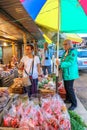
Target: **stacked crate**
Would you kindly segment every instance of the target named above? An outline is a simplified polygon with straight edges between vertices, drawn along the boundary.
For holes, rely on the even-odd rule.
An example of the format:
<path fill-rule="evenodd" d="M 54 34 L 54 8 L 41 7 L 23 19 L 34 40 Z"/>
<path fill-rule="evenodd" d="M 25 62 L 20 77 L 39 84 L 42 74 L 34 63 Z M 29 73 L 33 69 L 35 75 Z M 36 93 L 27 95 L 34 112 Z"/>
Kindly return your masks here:
<path fill-rule="evenodd" d="M 14 74 L 10 74 L 10 75 L 4 77 L 0 77 L 0 87 L 10 87 L 8 86 L 12 85 L 14 77 Z"/>

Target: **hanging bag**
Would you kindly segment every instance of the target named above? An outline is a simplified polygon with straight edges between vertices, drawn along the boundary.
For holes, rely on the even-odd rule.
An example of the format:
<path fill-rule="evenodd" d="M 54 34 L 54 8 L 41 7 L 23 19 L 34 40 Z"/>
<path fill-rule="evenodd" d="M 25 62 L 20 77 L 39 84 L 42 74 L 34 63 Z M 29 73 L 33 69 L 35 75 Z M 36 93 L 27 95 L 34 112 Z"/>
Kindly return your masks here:
<path fill-rule="evenodd" d="M 24 70 L 27 75 L 27 76 L 23 78 L 23 82 L 24 86 L 27 86 L 25 87 L 33 85 L 32 84 L 32 78 L 33 73 L 34 61 L 34 57 L 33 60 L 31 64 L 29 72 L 27 72 L 24 68 Z M 31 68 L 32 68 L 32 74 L 30 75 L 29 76 L 30 72 Z"/>

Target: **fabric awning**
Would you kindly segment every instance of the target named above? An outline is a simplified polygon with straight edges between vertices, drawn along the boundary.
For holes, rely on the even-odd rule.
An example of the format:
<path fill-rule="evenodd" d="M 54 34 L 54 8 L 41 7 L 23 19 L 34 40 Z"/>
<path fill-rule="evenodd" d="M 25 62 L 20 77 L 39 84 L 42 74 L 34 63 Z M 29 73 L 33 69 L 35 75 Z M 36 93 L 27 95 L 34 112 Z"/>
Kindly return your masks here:
<path fill-rule="evenodd" d="M 70 40 L 74 43 L 81 43 L 83 39 L 79 36 L 77 34 L 69 33 L 65 33 L 66 38 Z"/>

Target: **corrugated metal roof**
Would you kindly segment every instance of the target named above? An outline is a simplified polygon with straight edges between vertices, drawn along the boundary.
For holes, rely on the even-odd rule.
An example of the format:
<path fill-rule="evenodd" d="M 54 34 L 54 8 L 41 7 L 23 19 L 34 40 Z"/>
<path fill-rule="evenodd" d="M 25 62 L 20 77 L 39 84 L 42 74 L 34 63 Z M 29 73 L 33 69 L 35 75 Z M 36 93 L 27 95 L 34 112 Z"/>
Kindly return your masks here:
<path fill-rule="evenodd" d="M 5 37 L 16 40 L 22 40 L 23 36 L 23 32 L 27 32 L 25 33 L 27 34 L 29 39 L 34 39 L 34 38 L 38 40 L 38 39 L 42 39 L 43 37 L 40 31 L 37 26 L 29 15 L 25 10 L 19 0 L 3 0 L 1 1 L 0 2 L 0 36 Z"/>

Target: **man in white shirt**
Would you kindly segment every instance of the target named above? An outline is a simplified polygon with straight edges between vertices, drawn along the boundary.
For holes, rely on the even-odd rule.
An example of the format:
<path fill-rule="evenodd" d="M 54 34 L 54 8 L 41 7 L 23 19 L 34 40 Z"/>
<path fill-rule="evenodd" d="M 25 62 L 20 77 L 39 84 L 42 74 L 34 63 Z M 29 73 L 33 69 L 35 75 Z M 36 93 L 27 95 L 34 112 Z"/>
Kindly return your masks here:
<path fill-rule="evenodd" d="M 38 56 L 34 56 L 33 53 L 34 49 L 32 45 L 27 45 L 25 48 L 26 55 L 22 57 L 21 61 L 21 65 L 22 63 L 24 67 L 23 73 L 23 77 L 27 77 L 28 76 L 32 78 L 32 85 L 30 86 L 28 86 L 28 95 L 30 96 L 32 94 L 37 93 L 38 78 L 38 75 L 40 75 L 40 61 Z M 31 87 L 31 92 L 29 92 L 29 88 Z"/>

